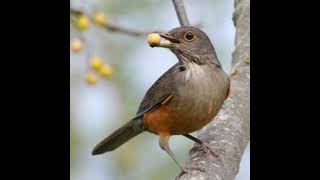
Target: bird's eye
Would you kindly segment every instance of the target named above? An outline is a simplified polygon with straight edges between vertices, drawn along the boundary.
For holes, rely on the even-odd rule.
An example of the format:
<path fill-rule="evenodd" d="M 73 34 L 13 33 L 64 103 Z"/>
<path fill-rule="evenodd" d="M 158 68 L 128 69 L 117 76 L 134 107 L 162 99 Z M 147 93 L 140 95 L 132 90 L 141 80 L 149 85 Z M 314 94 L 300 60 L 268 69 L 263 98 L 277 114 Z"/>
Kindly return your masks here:
<path fill-rule="evenodd" d="M 185 33 L 184 38 L 186 39 L 184 40 L 190 41 L 194 40 L 194 36 L 192 32 L 188 31 L 190 32 Z"/>

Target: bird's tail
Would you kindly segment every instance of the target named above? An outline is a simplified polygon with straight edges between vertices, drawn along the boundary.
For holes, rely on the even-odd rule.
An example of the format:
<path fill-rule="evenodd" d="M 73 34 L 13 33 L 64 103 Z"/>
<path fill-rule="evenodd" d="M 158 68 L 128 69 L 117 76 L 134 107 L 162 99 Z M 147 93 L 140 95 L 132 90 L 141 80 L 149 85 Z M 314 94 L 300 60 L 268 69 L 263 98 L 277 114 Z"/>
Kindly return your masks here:
<path fill-rule="evenodd" d="M 142 118 L 138 118 L 140 119 L 133 119 L 131 120 L 127 123 L 114 132 L 98 144 L 95 147 L 92 152 L 92 155 L 96 155 L 105 153 L 106 152 L 112 151 L 131 139 L 132 138 L 144 131 L 143 126 L 143 122 Z"/>

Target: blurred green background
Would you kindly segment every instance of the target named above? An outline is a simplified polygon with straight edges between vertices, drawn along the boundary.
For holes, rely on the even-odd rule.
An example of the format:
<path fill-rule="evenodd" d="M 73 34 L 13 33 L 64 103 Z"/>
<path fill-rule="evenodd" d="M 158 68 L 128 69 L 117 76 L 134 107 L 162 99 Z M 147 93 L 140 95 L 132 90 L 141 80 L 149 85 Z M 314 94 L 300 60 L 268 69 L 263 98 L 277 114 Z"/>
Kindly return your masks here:
<path fill-rule="evenodd" d="M 177 61 L 176 57 L 168 50 L 159 48 L 150 48 L 146 41 L 146 37 L 136 37 L 107 31 L 91 24 L 88 30 L 81 33 L 71 25 L 70 40 L 81 37 L 85 39 L 84 50 L 79 53 L 70 52 L 70 115 L 71 132 L 70 137 L 70 168 L 72 180 L 124 180 L 128 179 L 145 180 L 156 180 L 173 179 L 179 171 L 177 167 L 167 154 L 158 147 L 158 137 L 148 133 L 143 133 L 113 152 L 98 156 L 91 156 L 92 147 L 114 130 L 134 116 L 145 93 L 155 80 Z M 93 15 L 96 11 L 102 11 L 106 14 L 108 22 L 129 28 L 144 31 L 162 30 L 167 31 L 179 25 L 171 0 L 141 0 L 137 1 L 127 0 L 71 0 L 71 7 L 84 9 L 86 13 Z M 229 72 L 231 64 L 231 55 L 234 48 L 235 31 L 232 20 L 233 6 L 233 0 L 184 0 L 190 24 L 201 24 L 203 30 L 207 33 L 215 47 L 219 58 L 225 70 Z M 92 86 L 87 85 L 84 79 L 86 74 L 89 70 L 88 65 L 88 58 L 94 55 L 100 56 L 113 67 L 113 77 L 109 80 L 103 80 Z M 180 162 L 187 161 L 189 150 L 194 143 L 183 137 L 175 136 L 170 139 L 170 145 Z M 242 160 L 239 174 L 236 180 L 249 180 L 249 153 L 250 149 L 249 145 Z"/>

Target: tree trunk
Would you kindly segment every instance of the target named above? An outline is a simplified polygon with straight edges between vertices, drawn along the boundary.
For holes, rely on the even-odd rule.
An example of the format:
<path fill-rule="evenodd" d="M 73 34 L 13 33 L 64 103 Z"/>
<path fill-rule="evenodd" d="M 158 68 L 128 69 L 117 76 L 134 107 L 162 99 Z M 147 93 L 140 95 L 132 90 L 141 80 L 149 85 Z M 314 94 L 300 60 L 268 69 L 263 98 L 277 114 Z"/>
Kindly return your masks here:
<path fill-rule="evenodd" d="M 233 20 L 236 27 L 236 36 L 235 43 L 236 47 L 232 57 L 232 61 L 231 82 L 233 90 L 230 97 L 225 102 L 223 107 L 215 119 L 199 132 L 199 138 L 210 145 L 212 149 L 216 149 L 219 153 L 215 156 L 205 151 L 196 144 L 194 146 L 190 151 L 189 160 L 186 165 L 193 168 L 187 173 L 182 173 L 175 179 L 184 180 L 233 180 L 238 173 L 240 161 L 244 151 L 249 141 L 250 133 L 250 0 L 235 0 L 235 11 L 233 15 Z"/>

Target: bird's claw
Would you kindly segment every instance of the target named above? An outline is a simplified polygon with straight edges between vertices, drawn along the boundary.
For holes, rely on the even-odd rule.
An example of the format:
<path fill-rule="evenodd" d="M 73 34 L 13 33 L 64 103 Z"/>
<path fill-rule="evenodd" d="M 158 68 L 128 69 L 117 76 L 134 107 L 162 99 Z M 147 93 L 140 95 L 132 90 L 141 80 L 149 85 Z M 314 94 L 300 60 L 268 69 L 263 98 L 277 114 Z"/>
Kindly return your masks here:
<path fill-rule="evenodd" d="M 204 152 L 205 153 L 209 154 L 213 157 L 219 158 L 225 151 L 222 149 L 214 148 L 212 147 L 207 143 L 204 142 L 197 147 L 198 148 Z"/>
<path fill-rule="evenodd" d="M 194 170 L 199 171 L 205 172 L 206 170 L 207 169 L 203 167 L 198 165 L 193 165 L 191 166 L 186 166 L 181 168 L 181 174 L 180 172 L 179 176 L 177 176 L 176 180 L 180 178 L 183 174 L 188 173 L 192 172 L 190 171 L 196 171 Z"/>
<path fill-rule="evenodd" d="M 225 151 L 223 149 L 217 148 L 212 148 L 209 144 L 205 143 L 204 143 L 200 146 L 204 147 L 202 148 L 205 149 L 207 153 L 209 153 L 214 157 L 220 157 Z"/>

